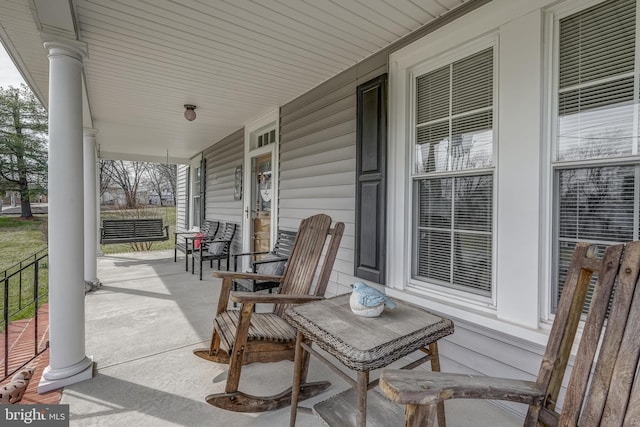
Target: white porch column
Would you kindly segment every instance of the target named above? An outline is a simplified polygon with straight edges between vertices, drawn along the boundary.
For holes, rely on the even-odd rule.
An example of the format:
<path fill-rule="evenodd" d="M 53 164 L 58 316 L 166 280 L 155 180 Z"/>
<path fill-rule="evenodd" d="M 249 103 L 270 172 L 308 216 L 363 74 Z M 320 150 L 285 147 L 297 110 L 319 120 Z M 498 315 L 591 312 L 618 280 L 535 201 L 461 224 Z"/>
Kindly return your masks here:
<path fill-rule="evenodd" d="M 83 152 L 82 69 L 84 59 L 87 55 L 86 44 L 72 40 L 49 39 L 45 36 L 45 47 L 49 53 L 49 234 L 49 296 L 50 364 L 45 369 L 38 387 L 40 393 L 92 378 L 93 361 L 85 355 L 84 280 L 84 251 Z"/>
<path fill-rule="evenodd" d="M 88 290 L 94 289 L 100 286 L 100 282 L 97 276 L 97 265 L 98 239 L 97 235 L 99 218 L 96 200 L 98 196 L 97 187 L 97 170 L 96 135 L 97 131 L 93 129 L 84 129 L 83 135 L 84 175 L 84 279 Z"/>

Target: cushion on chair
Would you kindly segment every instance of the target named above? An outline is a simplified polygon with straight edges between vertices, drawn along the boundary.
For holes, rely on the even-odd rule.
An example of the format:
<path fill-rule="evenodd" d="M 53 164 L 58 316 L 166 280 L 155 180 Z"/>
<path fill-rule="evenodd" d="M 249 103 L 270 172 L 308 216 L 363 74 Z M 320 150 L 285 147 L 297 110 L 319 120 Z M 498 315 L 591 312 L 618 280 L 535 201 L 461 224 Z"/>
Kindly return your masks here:
<path fill-rule="evenodd" d="M 267 261 L 271 259 L 280 259 L 280 261 L 268 262 L 258 264 L 256 272 L 260 274 L 281 276 L 284 272 L 286 264 L 286 260 L 283 260 L 278 256 L 274 254 L 269 254 L 264 257 L 262 261 Z"/>
<path fill-rule="evenodd" d="M 210 242 L 208 249 L 208 253 L 211 255 L 222 255 L 226 247 L 226 242 L 212 242 L 211 244 Z"/>

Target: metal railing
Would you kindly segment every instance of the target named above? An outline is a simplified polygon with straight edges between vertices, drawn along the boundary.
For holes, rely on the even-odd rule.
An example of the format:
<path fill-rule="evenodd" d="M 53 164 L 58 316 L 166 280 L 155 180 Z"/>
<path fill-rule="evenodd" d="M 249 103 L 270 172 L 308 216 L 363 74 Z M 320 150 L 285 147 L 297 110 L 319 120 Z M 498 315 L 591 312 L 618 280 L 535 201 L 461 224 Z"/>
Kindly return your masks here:
<path fill-rule="evenodd" d="M 0 322 L 0 330 L 4 352 L 3 357 L 0 361 L 3 376 L 1 382 L 25 366 L 48 348 L 48 341 L 41 347 L 40 342 L 42 337 L 40 335 L 38 313 L 40 308 L 47 298 L 48 290 L 48 248 L 45 247 L 39 251 L 0 273 L 0 280 L 4 285 L 0 287 L 2 306 L 2 318 Z M 22 346 L 12 347 L 18 337 L 24 343 L 25 336 L 24 332 L 28 331 L 33 329 L 33 352 L 24 351 Z M 19 330 L 14 333 L 11 329 L 12 322 L 26 318 L 33 324 L 33 328 L 28 328 L 21 325 Z M 15 350 L 12 355 L 11 350 Z"/>

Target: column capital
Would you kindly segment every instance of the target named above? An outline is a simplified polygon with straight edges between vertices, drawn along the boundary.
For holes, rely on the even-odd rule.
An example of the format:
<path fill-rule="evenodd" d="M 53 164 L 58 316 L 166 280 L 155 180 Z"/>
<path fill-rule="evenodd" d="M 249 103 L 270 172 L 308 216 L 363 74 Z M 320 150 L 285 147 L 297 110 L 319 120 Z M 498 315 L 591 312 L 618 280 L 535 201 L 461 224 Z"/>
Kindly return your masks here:
<path fill-rule="evenodd" d="M 49 52 L 49 56 L 56 55 L 62 55 L 71 56 L 83 62 L 83 61 L 89 57 L 87 43 L 62 36 L 56 34 L 41 32 L 40 35 L 43 42 L 44 46 Z"/>

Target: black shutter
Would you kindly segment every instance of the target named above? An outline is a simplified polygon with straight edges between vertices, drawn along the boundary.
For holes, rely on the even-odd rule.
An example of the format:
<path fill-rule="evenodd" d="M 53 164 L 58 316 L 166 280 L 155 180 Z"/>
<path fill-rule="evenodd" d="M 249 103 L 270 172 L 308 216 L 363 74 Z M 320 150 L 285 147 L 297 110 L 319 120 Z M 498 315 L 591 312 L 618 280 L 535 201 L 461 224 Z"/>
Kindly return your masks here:
<path fill-rule="evenodd" d="M 201 227 L 203 224 L 206 217 L 205 209 L 206 205 L 206 199 L 205 201 L 206 193 L 206 158 L 201 159 L 201 172 L 200 176 L 201 180 L 200 185 L 200 214 L 201 216 L 200 221 Z"/>
<path fill-rule="evenodd" d="M 387 150 L 386 146 L 387 124 L 387 73 L 357 87 L 357 133 L 356 156 L 356 199 L 354 276 L 378 283 L 385 284 L 386 209 L 386 168 Z"/>
<path fill-rule="evenodd" d="M 190 204 L 191 198 L 190 189 L 191 177 L 190 172 L 191 174 L 191 168 L 187 165 L 186 172 L 186 191 L 185 206 L 185 210 L 184 225 L 185 229 L 189 229 L 190 225 L 189 223 L 190 213 Z"/>

